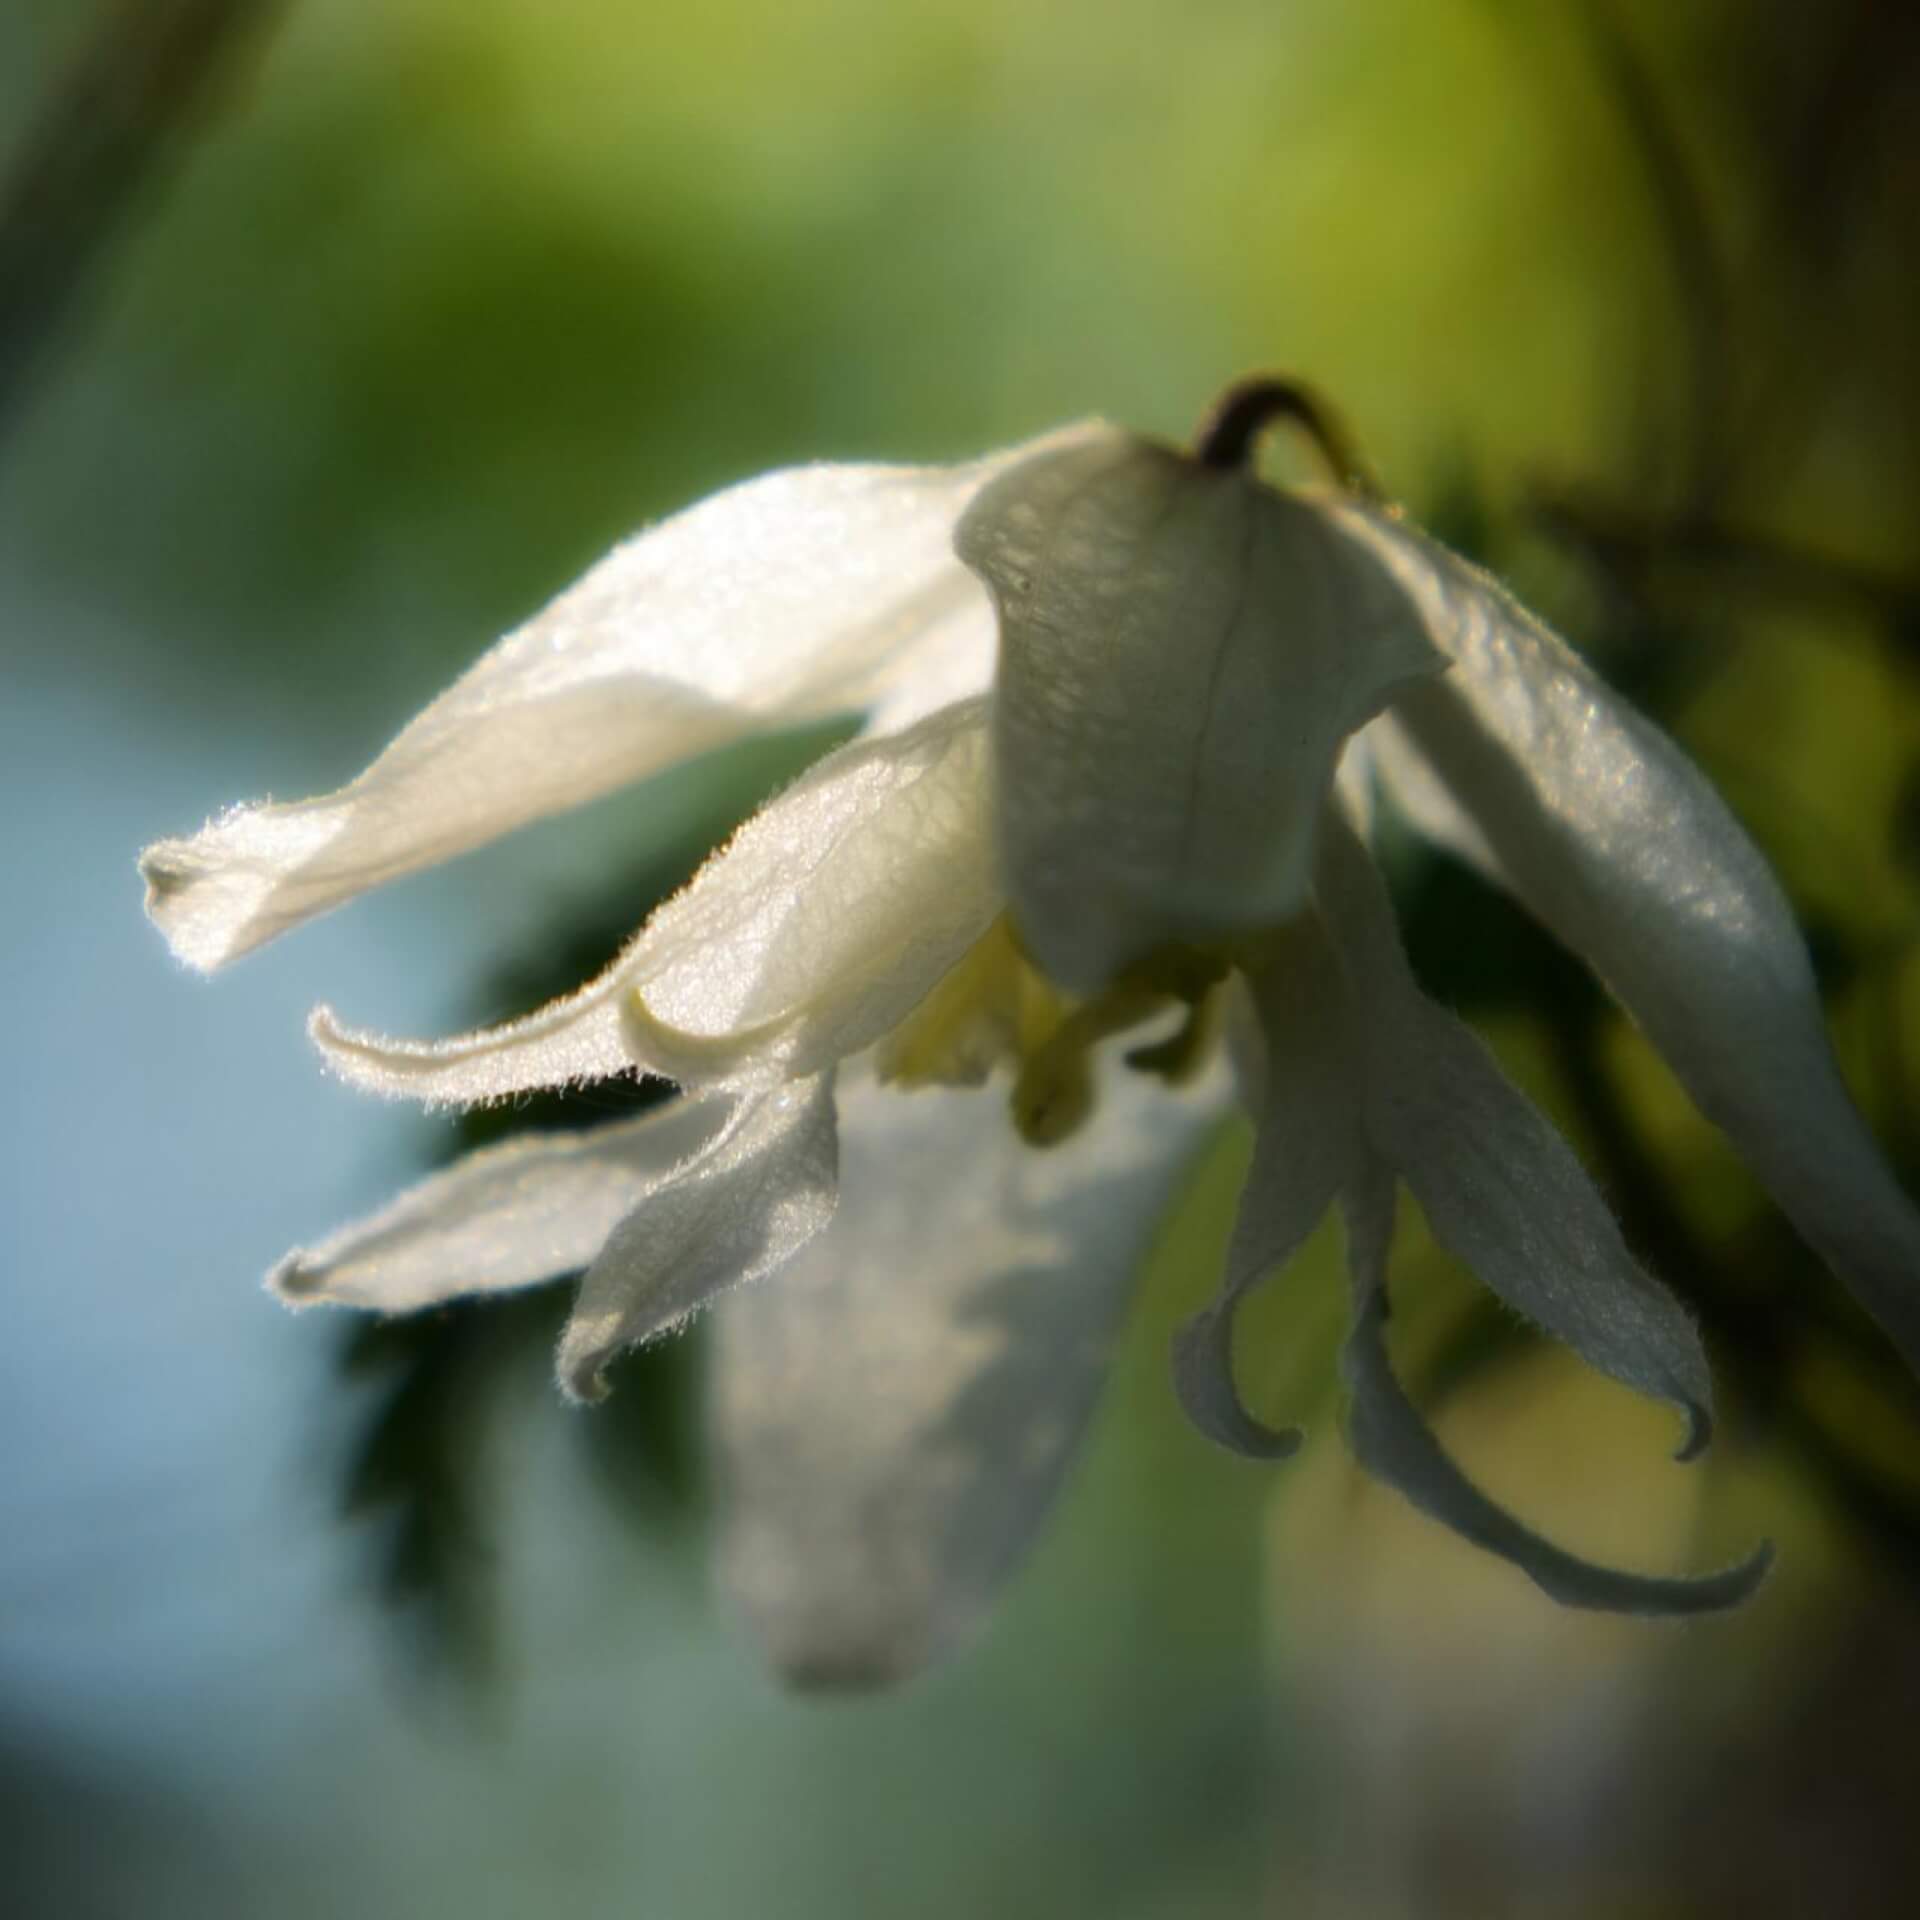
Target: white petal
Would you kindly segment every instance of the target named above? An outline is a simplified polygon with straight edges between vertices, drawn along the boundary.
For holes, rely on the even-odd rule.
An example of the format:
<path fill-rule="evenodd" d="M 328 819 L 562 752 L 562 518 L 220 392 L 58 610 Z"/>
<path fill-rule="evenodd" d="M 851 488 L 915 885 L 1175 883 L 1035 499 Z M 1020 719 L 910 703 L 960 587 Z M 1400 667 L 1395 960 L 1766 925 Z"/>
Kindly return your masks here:
<path fill-rule="evenodd" d="M 1646 1615 L 1677 1615 L 1719 1610 L 1742 1603 L 1755 1590 L 1771 1562 L 1772 1548 L 1763 1542 L 1745 1562 L 1715 1574 L 1697 1577 L 1649 1577 L 1597 1566 L 1547 1542 L 1489 1499 L 1452 1463 L 1391 1372 L 1385 1336 L 1388 1307 L 1385 1264 L 1392 1224 L 1392 1178 L 1381 1169 L 1349 1201 L 1348 1218 L 1355 1291 L 1355 1322 L 1342 1365 L 1353 1394 L 1349 1439 L 1362 1466 L 1450 1530 L 1518 1567 L 1551 1597 L 1570 1606 Z"/>
<path fill-rule="evenodd" d="M 869 712 L 866 731 L 874 733 L 899 732 L 942 707 L 989 694 L 994 684 L 998 637 L 992 605 L 976 580 L 962 568 L 957 568 L 956 591 L 952 607 L 896 656 L 893 677 Z"/>
<path fill-rule="evenodd" d="M 1264 1042 L 1257 1082 L 1263 1090 L 1255 1148 L 1239 1207 L 1222 1290 L 1215 1302 L 1176 1333 L 1173 1360 L 1175 1387 L 1192 1422 L 1211 1439 L 1251 1458 L 1279 1459 L 1297 1450 L 1300 1430 L 1270 1428 L 1249 1413 L 1235 1386 L 1232 1355 L 1234 1318 L 1247 1293 L 1291 1259 L 1354 1172 L 1360 1153 L 1359 1056 L 1337 960 L 1317 920 L 1309 914 L 1296 921 L 1270 962 L 1250 983 Z"/>
<path fill-rule="evenodd" d="M 1411 605 L 1376 560 L 1330 524 L 1323 507 L 1111 429 L 1015 464 L 983 490 L 959 523 L 955 548 L 989 587 L 1001 622 L 1001 655 L 994 713 L 1001 855 L 1016 919 L 1034 956 L 1061 985 L 1095 990 L 1158 943 L 1273 924 L 1292 915 L 1304 896 L 1314 827 L 1342 742 L 1406 682 L 1439 666 Z"/>
<path fill-rule="evenodd" d="M 1363 1036 L 1367 1134 L 1377 1156 L 1398 1172 L 1418 1200 L 1435 1240 L 1510 1306 L 1616 1380 L 1677 1407 L 1689 1423 L 1682 1458 L 1705 1446 L 1711 1425 L 1711 1379 L 1697 1332 L 1678 1300 L 1633 1260 L 1605 1203 L 1559 1132 L 1506 1077 L 1475 1036 L 1421 993 L 1408 967 L 1388 897 L 1371 860 L 1344 822 L 1329 816 L 1316 875 L 1316 897 L 1340 951 L 1355 1005 L 1351 1029 Z"/>
<path fill-rule="evenodd" d="M 828 756 L 747 822 L 681 893 L 663 905 L 618 959 L 587 988 L 524 1019 L 439 1042 L 398 1041 L 342 1028 L 325 1008 L 315 1015 L 311 1032 L 335 1071 L 366 1090 L 432 1102 L 472 1103 L 639 1068 L 690 1083 L 801 1077 L 859 1049 L 898 1022 L 983 931 L 999 908 L 986 815 L 984 710 L 974 701 L 941 711 L 900 734 L 857 741 Z"/>
<path fill-rule="evenodd" d="M 475 847 L 540 817 L 577 805 L 705 750 L 768 728 L 863 708 L 893 688 L 914 641 L 951 624 L 978 593 L 949 553 L 953 521 L 985 480 L 1052 438 L 954 467 L 814 466 L 772 473 L 717 494 L 622 545 L 425 709 L 363 775 L 337 793 L 298 803 L 237 808 L 189 839 L 159 842 L 142 857 L 150 913 L 183 960 L 209 970 L 363 891 Z"/>
<path fill-rule="evenodd" d="M 680 1323 L 728 1288 L 762 1278 L 788 1262 L 833 1216 L 837 1187 L 836 1128 L 830 1074 L 741 1100 L 712 1140 L 655 1186 L 613 1231 L 585 1277 L 558 1350 L 557 1371 L 562 1388 L 572 1399 L 591 1400 L 605 1395 L 604 1368 L 615 1355 Z"/>
<path fill-rule="evenodd" d="M 400 1039 L 342 1025 L 329 1007 L 318 1007 L 309 1020 L 309 1034 L 331 1071 L 358 1088 L 393 1098 L 415 1099 L 431 1105 L 473 1105 L 508 1099 L 520 1093 L 613 1077 L 636 1067 L 622 1032 L 618 1001 L 635 950 L 631 943 L 618 961 L 585 988 L 520 1019 L 438 1041 Z"/>
<path fill-rule="evenodd" d="M 1477 825 L 1453 796 L 1411 740 L 1397 713 L 1391 708 L 1371 722 L 1355 744 L 1365 743 L 1376 786 L 1390 793 L 1398 809 L 1430 839 L 1448 849 L 1499 885 L 1507 885 L 1500 864 Z"/>
<path fill-rule="evenodd" d="M 1224 1101 L 1225 1075 L 1183 1094 L 1108 1065 L 1094 1118 L 1065 1144 L 1042 1150 L 1022 1146 L 1010 1124 L 1004 1087 L 889 1092 L 865 1081 L 842 1092 L 843 1202 L 833 1227 L 771 1286 L 731 1296 L 716 1314 L 714 1409 L 724 1466 L 723 1575 L 782 1676 L 801 1686 L 877 1686 L 900 1680 L 968 1636 L 1036 1536 L 1085 1429 L 1143 1252 L 1193 1147 Z"/>
<path fill-rule="evenodd" d="M 986 705 L 978 698 L 938 711 L 902 734 L 845 746 L 747 824 L 686 890 L 660 908 L 641 938 L 626 1011 L 634 1053 L 657 1071 L 690 1082 L 811 1073 L 865 1047 L 898 1024 L 983 934 L 1002 907 L 988 821 Z"/>
<path fill-rule="evenodd" d="M 715 1134 L 725 1117 L 724 1103 L 679 1101 L 626 1122 L 583 1131 L 532 1135 L 475 1153 L 411 1188 L 378 1213 L 345 1228 L 314 1247 L 291 1252 L 268 1277 L 268 1287 L 292 1307 L 322 1302 L 400 1312 L 431 1306 L 460 1295 L 508 1290 L 586 1269 L 617 1222 Z"/>
<path fill-rule="evenodd" d="M 1412 530 L 1364 509 L 1348 508 L 1346 522 L 1394 567 L 1454 665 L 1445 677 L 1409 692 L 1396 707 L 1407 737 L 1468 815 L 1502 874 L 1529 908 L 1590 963 L 1668 1060 L 1704 1113 L 1726 1131 L 1812 1246 L 1853 1289 L 1920 1370 L 1920 1216 L 1893 1179 L 1841 1082 L 1826 1035 L 1816 985 L 1788 905 L 1761 855 L 1705 778 L 1667 736 L 1613 693 L 1569 649 L 1486 576 Z M 1418 810 L 1418 783 L 1399 796 Z M 1445 816 L 1421 822 L 1446 835 Z"/>

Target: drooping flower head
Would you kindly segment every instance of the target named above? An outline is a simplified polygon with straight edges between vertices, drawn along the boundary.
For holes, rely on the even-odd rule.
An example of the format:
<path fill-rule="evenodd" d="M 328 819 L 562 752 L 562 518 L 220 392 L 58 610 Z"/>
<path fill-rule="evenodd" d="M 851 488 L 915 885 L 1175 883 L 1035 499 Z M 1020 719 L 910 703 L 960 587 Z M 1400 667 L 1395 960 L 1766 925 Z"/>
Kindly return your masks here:
<path fill-rule="evenodd" d="M 1752 1591 L 1768 1553 L 1704 1578 L 1625 1573 L 1578 1560 L 1494 1505 L 1446 1456 L 1391 1373 L 1386 1338 L 1395 1196 L 1408 1190 L 1437 1241 L 1517 1311 L 1609 1375 L 1676 1408 L 1686 1458 L 1710 1435 L 1710 1374 L 1690 1317 L 1634 1259 L 1572 1151 L 1469 1033 L 1414 982 L 1368 842 L 1373 788 L 1517 896 L 1592 965 L 1820 1252 L 1920 1363 L 1920 1221 L 1883 1166 L 1836 1073 L 1802 944 L 1767 865 L 1696 768 L 1498 587 L 1377 501 L 1323 407 L 1290 382 L 1233 389 L 1187 453 L 1096 422 L 955 468 L 807 467 L 744 483 L 635 538 L 483 658 L 351 785 L 313 802 L 241 809 L 143 856 L 150 911 L 182 958 L 209 970 L 356 894 L 734 738 L 839 713 L 862 713 L 862 731 L 755 814 L 593 983 L 523 1020 L 432 1044 L 380 1039 L 316 1012 L 311 1031 L 333 1069 L 360 1086 L 435 1103 L 473 1103 L 630 1071 L 675 1081 L 680 1098 L 633 1121 L 481 1151 L 274 1271 L 279 1296 L 400 1311 L 585 1270 L 557 1364 L 567 1394 L 595 1398 L 614 1357 L 718 1301 L 715 1387 L 729 1584 L 784 1672 L 801 1681 L 874 1682 L 909 1672 L 965 1634 L 1032 1538 L 1084 1430 L 1133 1270 L 1191 1148 L 1236 1096 L 1257 1130 L 1220 1293 L 1178 1336 L 1173 1381 L 1196 1424 L 1227 1447 L 1271 1459 L 1299 1439 L 1252 1416 L 1234 1385 L 1234 1314 L 1337 1202 L 1345 1216 L 1355 1311 L 1345 1362 L 1358 1457 L 1422 1508 L 1573 1604 L 1652 1613 L 1716 1609 Z M 1254 435 L 1281 414 L 1312 431 L 1342 484 L 1327 495 L 1276 490 L 1249 470 Z"/>

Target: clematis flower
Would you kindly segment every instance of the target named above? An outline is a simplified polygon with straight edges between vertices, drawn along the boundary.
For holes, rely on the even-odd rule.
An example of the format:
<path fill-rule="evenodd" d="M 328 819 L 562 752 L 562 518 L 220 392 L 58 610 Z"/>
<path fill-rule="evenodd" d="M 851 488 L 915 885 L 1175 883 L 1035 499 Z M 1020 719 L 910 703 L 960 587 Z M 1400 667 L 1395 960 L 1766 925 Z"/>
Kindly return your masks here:
<path fill-rule="evenodd" d="M 1358 1457 L 1422 1508 L 1572 1604 L 1660 1614 L 1722 1608 L 1753 1590 L 1768 1552 L 1709 1576 L 1628 1573 L 1582 1562 L 1497 1507 L 1444 1454 L 1388 1366 L 1388 1258 L 1398 1189 L 1411 1193 L 1437 1241 L 1513 1308 L 1610 1376 L 1677 1409 L 1687 1458 L 1710 1434 L 1710 1374 L 1688 1314 L 1634 1259 L 1573 1153 L 1469 1033 L 1414 983 L 1366 837 L 1376 780 L 1419 826 L 1511 889 L 1597 971 L 1822 1255 L 1920 1362 L 1920 1221 L 1885 1169 L 1835 1070 L 1804 950 L 1766 863 L 1682 752 L 1489 580 L 1371 497 L 1332 422 L 1301 388 L 1259 380 L 1230 392 L 1189 454 L 1096 422 L 954 468 L 814 465 L 741 484 L 636 537 L 483 658 L 352 784 L 320 800 L 243 808 L 143 856 L 150 912 L 182 959 L 209 970 L 359 893 L 733 739 L 838 713 L 865 714 L 860 732 L 760 810 L 582 991 L 515 1022 L 433 1043 L 383 1039 L 317 1011 L 311 1031 L 332 1069 L 359 1087 L 436 1104 L 484 1102 L 630 1071 L 675 1081 L 680 1098 L 636 1120 L 481 1151 L 274 1270 L 279 1297 L 398 1311 L 585 1271 L 557 1360 L 566 1393 L 596 1398 L 612 1359 L 717 1302 L 715 1403 L 729 1588 L 790 1678 L 840 1684 L 897 1679 L 965 1637 L 1036 1533 L 1086 1426 L 1134 1270 L 1193 1148 L 1237 1097 L 1256 1125 L 1256 1145 L 1219 1297 L 1178 1335 L 1173 1381 L 1198 1427 L 1241 1453 L 1278 1458 L 1299 1440 L 1253 1417 L 1234 1384 L 1234 1314 L 1338 1201 L 1346 1216 L 1356 1312 L 1345 1359 Z M 1256 433 L 1288 414 L 1315 436 L 1343 484 L 1325 495 L 1274 489 L 1248 470 Z"/>

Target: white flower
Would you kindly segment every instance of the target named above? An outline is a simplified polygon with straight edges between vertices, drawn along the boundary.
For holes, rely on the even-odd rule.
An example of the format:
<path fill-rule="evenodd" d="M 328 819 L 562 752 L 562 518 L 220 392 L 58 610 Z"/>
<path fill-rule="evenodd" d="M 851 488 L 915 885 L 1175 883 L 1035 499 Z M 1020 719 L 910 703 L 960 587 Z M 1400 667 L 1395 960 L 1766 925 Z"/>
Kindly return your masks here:
<path fill-rule="evenodd" d="M 567 1392 L 591 1398 L 611 1357 L 720 1301 L 715 1392 L 730 1587 L 789 1676 L 837 1683 L 897 1678 L 962 1637 L 1031 1539 L 1083 1431 L 1133 1269 L 1184 1163 L 1233 1088 L 1211 1042 L 1224 1005 L 1258 1138 L 1222 1293 L 1179 1337 L 1174 1379 L 1197 1424 L 1230 1447 L 1271 1457 L 1295 1444 L 1244 1410 L 1230 1365 L 1234 1308 L 1342 1201 L 1357 1305 L 1346 1365 L 1359 1457 L 1417 1503 L 1572 1603 L 1654 1613 L 1720 1607 L 1750 1592 L 1767 1558 L 1693 1580 L 1619 1574 L 1573 1559 L 1495 1507 L 1445 1458 L 1386 1365 L 1387 1253 L 1397 1184 L 1413 1192 L 1437 1240 L 1516 1309 L 1609 1374 L 1678 1408 L 1691 1454 L 1710 1429 L 1708 1368 L 1687 1315 L 1634 1261 L 1572 1153 L 1465 1030 L 1415 986 L 1363 835 L 1370 768 L 1420 825 L 1504 883 L 1592 964 L 1824 1256 L 1918 1360 L 1920 1222 L 1883 1167 L 1835 1072 L 1803 948 L 1765 863 L 1695 768 L 1493 583 L 1362 496 L 1281 493 L 1244 471 L 1254 430 L 1293 411 L 1342 455 L 1298 389 L 1254 382 L 1230 395 L 1191 457 L 1096 423 L 954 469 L 814 466 L 742 484 L 637 537 L 484 658 L 347 788 L 313 802 L 242 809 L 144 856 L 150 911 L 182 958 L 209 969 L 355 894 L 744 734 L 858 709 L 864 730 L 755 815 L 593 984 L 520 1022 L 431 1044 L 382 1040 L 315 1013 L 312 1032 L 336 1072 L 377 1092 L 464 1104 L 636 1069 L 678 1081 L 683 1098 L 638 1120 L 482 1151 L 275 1271 L 281 1297 L 401 1310 L 586 1269 L 558 1362 Z"/>

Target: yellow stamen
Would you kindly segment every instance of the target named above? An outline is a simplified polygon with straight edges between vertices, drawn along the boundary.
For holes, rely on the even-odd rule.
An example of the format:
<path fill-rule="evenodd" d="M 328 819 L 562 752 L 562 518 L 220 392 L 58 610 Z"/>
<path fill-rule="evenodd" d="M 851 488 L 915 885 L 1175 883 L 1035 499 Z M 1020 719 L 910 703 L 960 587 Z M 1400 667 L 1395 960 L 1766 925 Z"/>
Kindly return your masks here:
<path fill-rule="evenodd" d="M 1085 1001 L 1071 1003 L 1028 958 L 1009 918 L 1003 914 L 881 1045 L 876 1064 L 881 1081 L 907 1089 L 936 1085 L 980 1086 L 1003 1060 L 1015 1066 L 1011 1116 L 1022 1140 L 1039 1147 L 1069 1138 L 1088 1119 L 1094 1104 L 1093 1051 L 1101 1042 L 1184 1005 L 1185 1016 L 1176 1032 L 1129 1052 L 1126 1063 L 1178 1086 L 1199 1071 L 1211 1049 L 1219 1027 L 1217 987 L 1234 963 L 1226 953 L 1172 944 L 1157 950 L 1130 968 L 1105 991 Z"/>
<path fill-rule="evenodd" d="M 877 1061 L 880 1079 L 909 1089 L 932 1085 L 980 1085 L 1002 1059 L 1021 1059 L 1059 1023 L 1065 1002 L 1021 954 L 1006 916 L 1002 914 L 882 1046 Z"/>

